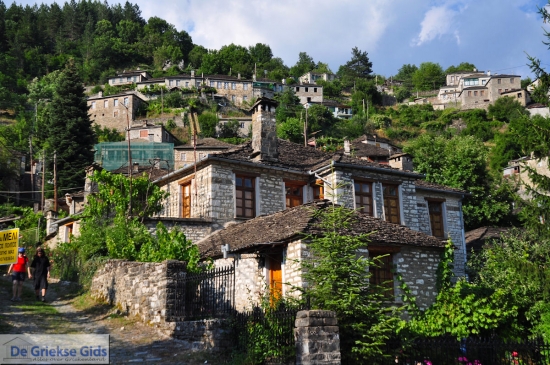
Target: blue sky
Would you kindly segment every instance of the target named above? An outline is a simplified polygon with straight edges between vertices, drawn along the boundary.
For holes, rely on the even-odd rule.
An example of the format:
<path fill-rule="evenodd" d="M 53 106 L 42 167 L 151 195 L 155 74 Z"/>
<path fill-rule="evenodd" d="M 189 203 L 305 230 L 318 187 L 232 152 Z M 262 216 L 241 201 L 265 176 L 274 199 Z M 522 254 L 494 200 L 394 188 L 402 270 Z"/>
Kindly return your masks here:
<path fill-rule="evenodd" d="M 282 58 L 289 67 L 296 63 L 299 52 L 306 52 L 316 61 L 327 62 L 334 72 L 351 57 L 351 49 L 356 46 L 369 54 L 375 73 L 391 77 L 404 64 L 419 64 L 427 61 L 439 63 L 443 68 L 463 62 L 473 63 L 480 70 L 531 77 L 526 54 L 537 57 L 550 71 L 550 50 L 541 42 L 545 40 L 543 28 L 550 31 L 550 24 L 543 24 L 536 7 L 547 5 L 547 0 L 276 0 L 134 0 L 139 6 L 145 19 L 156 15 L 175 25 L 177 29 L 188 31 L 195 43 L 214 50 L 231 43 L 247 46 L 260 42 L 270 45 L 275 56 Z M 22 0 L 19 4 L 34 4 L 34 1 Z M 111 5 L 116 1 L 108 0 Z"/>

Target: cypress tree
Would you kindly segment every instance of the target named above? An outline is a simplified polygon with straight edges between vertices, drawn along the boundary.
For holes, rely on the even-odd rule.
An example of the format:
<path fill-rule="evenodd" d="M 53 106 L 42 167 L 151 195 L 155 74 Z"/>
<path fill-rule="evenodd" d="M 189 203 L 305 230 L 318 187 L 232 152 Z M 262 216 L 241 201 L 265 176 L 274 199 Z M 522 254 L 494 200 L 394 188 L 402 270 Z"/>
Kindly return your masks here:
<path fill-rule="evenodd" d="M 84 187 L 85 173 L 85 168 L 93 163 L 94 155 L 93 148 L 95 141 L 95 135 L 92 128 L 92 123 L 89 117 L 87 102 L 82 81 L 79 76 L 73 59 L 70 59 L 59 77 L 52 100 L 49 106 L 50 112 L 45 131 L 46 136 L 45 143 L 51 155 L 55 149 L 57 153 L 57 180 L 59 189 Z M 51 159 L 49 172 L 53 171 L 53 159 Z"/>

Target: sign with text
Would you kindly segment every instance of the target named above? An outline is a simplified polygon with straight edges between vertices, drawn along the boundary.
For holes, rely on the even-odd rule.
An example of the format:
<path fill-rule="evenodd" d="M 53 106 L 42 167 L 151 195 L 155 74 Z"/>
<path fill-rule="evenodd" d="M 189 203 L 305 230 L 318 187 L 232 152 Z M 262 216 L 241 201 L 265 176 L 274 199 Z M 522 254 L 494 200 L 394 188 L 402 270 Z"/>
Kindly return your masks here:
<path fill-rule="evenodd" d="M 0 265 L 11 264 L 17 262 L 18 250 L 19 228 L 0 231 Z"/>
<path fill-rule="evenodd" d="M 57 363 L 70 364 L 109 364 L 109 335 L 85 334 L 57 335 L 47 334 L 49 335 L 0 335 L 0 364 L 53 364 Z"/>

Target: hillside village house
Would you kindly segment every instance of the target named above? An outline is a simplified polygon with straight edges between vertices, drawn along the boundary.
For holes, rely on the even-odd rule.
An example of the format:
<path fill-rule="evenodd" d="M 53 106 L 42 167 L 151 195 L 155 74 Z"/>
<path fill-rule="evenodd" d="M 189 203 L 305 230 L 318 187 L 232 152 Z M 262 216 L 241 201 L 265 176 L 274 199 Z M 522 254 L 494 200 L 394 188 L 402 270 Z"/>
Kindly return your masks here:
<path fill-rule="evenodd" d="M 214 138 L 201 138 L 197 139 L 196 146 L 194 146 L 192 141 L 186 144 L 179 145 L 174 147 L 174 156 L 175 170 L 192 165 L 197 161 L 203 160 L 209 156 L 217 153 L 224 152 L 236 146 Z"/>
<path fill-rule="evenodd" d="M 180 90 L 198 88 L 205 86 L 211 87 L 216 89 L 215 97 L 222 97 L 236 105 L 239 105 L 253 101 L 259 97 L 265 97 L 272 98 L 277 93 L 283 91 L 283 83 L 265 79 L 258 79 L 254 76 L 251 80 L 242 78 L 240 74 L 236 76 L 224 75 L 196 75 L 194 71 L 189 74 L 185 74 L 160 78 L 145 80 L 136 84 L 137 90 L 141 90 L 148 86 L 157 85 L 164 86 L 169 90 L 179 89 Z"/>
<path fill-rule="evenodd" d="M 123 93 L 114 95 L 104 96 L 101 91 L 95 96 L 89 97 L 87 101 L 91 121 L 99 126 L 117 130 L 121 132 L 127 128 L 128 122 L 132 123 L 137 113 L 138 109 L 147 103 L 144 99 L 134 92 Z"/>
<path fill-rule="evenodd" d="M 521 88 L 521 77 L 517 75 L 511 75 L 497 74 L 493 75 L 489 72 L 480 72 L 473 70 L 472 72 L 464 71 L 448 74 L 446 77 L 446 85 L 440 88 L 438 96 L 438 102 L 445 104 L 454 103 L 460 103 L 463 109 L 482 108 L 486 108 L 500 97 L 513 97 L 525 106 L 531 101 L 528 92 Z"/>
<path fill-rule="evenodd" d="M 391 269 L 395 266 L 418 297 L 422 307 L 429 305 L 435 297 L 435 272 L 445 238 L 450 237 L 455 245 L 455 275 L 464 275 L 465 252 L 462 207 L 463 191 L 426 182 L 421 174 L 406 170 L 407 165 L 400 161 L 397 168 L 348 156 L 341 152 L 328 153 L 276 138 L 275 115 L 276 101 L 261 97 L 253 106 L 252 141 L 216 154 L 208 155 L 196 163 L 184 167 L 160 178 L 154 182 L 170 194 L 159 219 L 182 227 L 188 237 L 199 246 L 203 258 L 213 258 L 216 266 L 222 266 L 233 260 L 236 266 L 237 302 L 243 305 L 249 299 L 245 286 L 255 295 L 266 285 L 276 290 L 287 291 L 279 283 L 300 283 L 300 272 L 293 266 L 294 258 L 301 258 L 307 255 L 307 243 L 301 241 L 299 233 L 307 229 L 309 209 L 301 209 L 325 198 L 359 212 L 358 232 L 365 233 L 376 230 L 380 236 L 373 237 L 372 252 L 389 254 L 386 263 L 378 274 L 380 280 L 391 279 Z M 393 283 L 395 299 L 399 300 L 397 283 Z"/>
<path fill-rule="evenodd" d="M 311 71 L 299 77 L 299 83 L 302 84 L 316 84 L 317 80 L 330 81 L 334 81 L 336 77 L 335 76 L 334 74 L 328 73 L 316 73 Z"/>
<path fill-rule="evenodd" d="M 108 79 L 108 83 L 112 86 L 116 86 L 134 84 L 148 80 L 152 78 L 148 71 L 138 69 L 137 70 L 129 71 L 124 71 Z"/>
<path fill-rule="evenodd" d="M 323 100 L 325 101 L 317 102 L 311 101 L 304 103 L 304 107 L 307 108 L 312 105 L 321 105 L 325 107 L 332 113 L 335 118 L 344 119 L 350 119 L 353 115 L 351 106 L 340 103 L 335 101 L 329 100 Z"/>

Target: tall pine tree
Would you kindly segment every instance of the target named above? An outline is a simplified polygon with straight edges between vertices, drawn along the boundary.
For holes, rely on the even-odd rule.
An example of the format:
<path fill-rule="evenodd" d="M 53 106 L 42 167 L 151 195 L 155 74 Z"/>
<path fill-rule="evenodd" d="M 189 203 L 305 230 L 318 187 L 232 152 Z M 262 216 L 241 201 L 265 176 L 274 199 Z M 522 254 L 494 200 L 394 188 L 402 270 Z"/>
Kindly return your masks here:
<path fill-rule="evenodd" d="M 89 116 L 87 102 L 82 81 L 79 76 L 73 59 L 70 59 L 58 80 L 52 101 L 49 106 L 50 114 L 45 126 L 45 144 L 50 154 L 56 151 L 57 157 L 57 177 L 58 189 L 84 187 L 85 168 L 93 162 L 94 156 L 93 148 L 95 141 L 95 136 Z M 51 164 L 49 171 L 53 171 L 53 160 L 50 160 Z"/>

